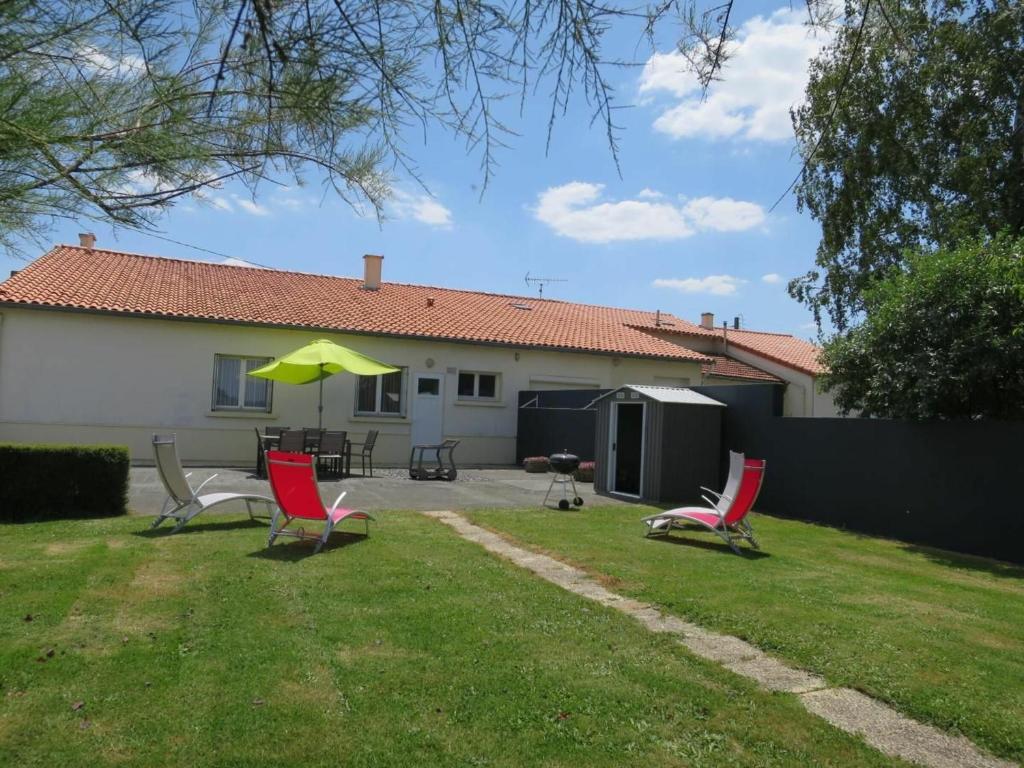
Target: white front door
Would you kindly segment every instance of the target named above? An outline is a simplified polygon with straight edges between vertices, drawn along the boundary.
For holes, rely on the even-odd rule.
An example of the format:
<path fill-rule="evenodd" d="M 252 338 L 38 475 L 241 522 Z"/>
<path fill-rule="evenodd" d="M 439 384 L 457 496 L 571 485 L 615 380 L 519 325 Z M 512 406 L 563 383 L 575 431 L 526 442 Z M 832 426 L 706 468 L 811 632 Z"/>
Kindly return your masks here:
<path fill-rule="evenodd" d="M 411 438 L 413 445 L 432 445 L 441 443 L 443 436 L 442 424 L 443 410 L 443 374 L 425 373 L 414 373 Z"/>

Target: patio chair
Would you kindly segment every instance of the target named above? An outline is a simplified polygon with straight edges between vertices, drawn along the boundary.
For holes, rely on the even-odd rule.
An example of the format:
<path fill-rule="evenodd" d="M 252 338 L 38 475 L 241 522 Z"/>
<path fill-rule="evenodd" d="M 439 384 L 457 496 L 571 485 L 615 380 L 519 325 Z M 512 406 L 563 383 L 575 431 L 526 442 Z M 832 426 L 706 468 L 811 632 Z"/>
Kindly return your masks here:
<path fill-rule="evenodd" d="M 305 450 L 305 431 L 301 429 L 290 429 L 281 433 L 278 450 L 289 453 L 303 453 Z"/>
<path fill-rule="evenodd" d="M 379 432 L 378 430 L 370 430 L 367 434 L 365 441 L 362 443 L 353 443 L 351 447 L 360 446 L 360 454 L 362 470 L 362 475 L 366 477 L 367 462 L 369 462 L 369 476 L 373 478 L 373 471 L 372 454 Z"/>
<path fill-rule="evenodd" d="M 304 435 L 304 448 L 305 452 L 315 454 L 319 452 L 319 447 L 325 430 L 318 428 L 312 428 L 308 427 L 303 429 Z"/>
<path fill-rule="evenodd" d="M 203 487 L 218 475 L 214 474 L 193 490 L 188 480 L 191 474 L 184 473 L 176 449 L 176 439 L 174 435 L 166 436 L 154 435 L 153 440 L 154 456 L 157 469 L 168 496 L 160 514 L 152 524 L 152 529 L 157 527 L 170 517 L 178 522 L 171 532 L 176 533 L 190 520 L 211 507 L 231 501 L 241 500 L 245 502 L 250 518 L 254 518 L 252 506 L 253 500 L 267 505 L 269 518 L 270 507 L 275 505 L 274 499 L 263 495 L 243 493 L 219 493 L 199 494 Z"/>
<path fill-rule="evenodd" d="M 267 446 L 263 437 L 275 437 L 279 438 L 282 433 L 291 428 L 283 426 L 266 426 L 262 432 L 256 426 L 257 441 L 258 445 L 257 452 L 257 456 L 256 475 L 261 478 L 266 477 L 265 468 L 265 453 Z"/>
<path fill-rule="evenodd" d="M 682 528 L 687 524 L 694 523 L 703 526 L 723 539 L 734 552 L 741 554 L 736 541 L 745 540 L 757 550 L 759 546 L 747 517 L 759 493 L 763 480 L 766 463 L 760 459 L 746 459 L 740 454 L 730 454 L 730 478 L 721 494 L 712 493 L 719 498 L 716 502 L 704 495 L 703 497 L 712 507 L 684 507 L 661 512 L 643 519 L 647 527 L 647 535 L 662 534 L 667 535 L 673 527 Z M 738 458 L 742 463 L 742 470 L 737 483 L 733 483 Z"/>
<path fill-rule="evenodd" d="M 343 475 L 343 464 L 346 453 L 347 431 L 334 431 L 326 430 L 321 440 L 317 457 L 319 468 L 326 464 L 331 472 L 336 475 Z"/>
<path fill-rule="evenodd" d="M 363 520 L 368 534 L 368 522 L 373 519 L 368 513 L 338 507 L 346 492 L 341 493 L 329 509 L 325 508 L 320 496 L 315 469 L 315 457 L 307 454 L 293 454 L 276 451 L 268 451 L 267 456 L 269 480 L 278 507 L 273 516 L 267 547 L 271 547 L 278 536 L 288 536 L 316 541 L 314 553 L 319 552 L 336 526 L 346 519 Z M 295 520 L 323 521 L 325 525 L 323 532 L 319 535 L 307 533 L 301 526 L 297 531 L 285 529 Z"/>

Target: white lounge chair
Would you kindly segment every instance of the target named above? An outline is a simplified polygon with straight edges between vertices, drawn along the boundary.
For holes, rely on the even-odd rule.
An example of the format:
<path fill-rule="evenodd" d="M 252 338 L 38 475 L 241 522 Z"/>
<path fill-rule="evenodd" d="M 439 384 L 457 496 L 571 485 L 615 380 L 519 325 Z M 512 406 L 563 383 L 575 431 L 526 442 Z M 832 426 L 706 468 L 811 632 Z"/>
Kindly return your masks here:
<path fill-rule="evenodd" d="M 154 456 L 157 469 L 168 496 L 160 513 L 151 526 L 156 529 L 166 519 L 171 518 L 178 521 L 171 533 L 179 531 L 187 522 L 202 512 L 214 506 L 234 500 L 244 500 L 250 517 L 254 518 L 252 506 L 253 500 L 267 505 L 269 518 L 277 504 L 273 498 L 256 494 L 234 493 L 211 493 L 200 495 L 202 488 L 218 475 L 214 474 L 193 490 L 188 480 L 191 474 L 184 474 L 177 452 L 175 436 L 153 435 Z"/>

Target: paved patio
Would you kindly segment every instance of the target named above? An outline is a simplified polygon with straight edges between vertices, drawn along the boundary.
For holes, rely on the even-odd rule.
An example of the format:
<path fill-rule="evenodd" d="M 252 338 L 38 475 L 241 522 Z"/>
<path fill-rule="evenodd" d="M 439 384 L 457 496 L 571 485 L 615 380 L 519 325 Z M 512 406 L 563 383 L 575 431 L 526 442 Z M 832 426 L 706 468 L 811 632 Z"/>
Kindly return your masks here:
<path fill-rule="evenodd" d="M 345 505 L 369 511 L 386 510 L 455 510 L 477 508 L 510 508 L 540 506 L 550 481 L 551 474 L 529 474 L 518 468 L 498 469 L 460 469 L 456 482 L 410 480 L 406 469 L 385 468 L 375 469 L 373 478 L 353 477 L 341 480 L 321 479 L 321 497 L 329 504 L 343 491 L 347 491 Z M 247 492 L 271 495 L 267 481 L 256 477 L 251 470 L 212 468 L 187 468 L 193 488 L 213 474 L 218 476 L 203 490 L 210 492 Z M 154 467 L 132 467 L 130 474 L 129 508 L 134 514 L 157 514 L 166 496 Z M 578 483 L 577 487 L 587 506 L 609 505 L 622 502 L 594 494 L 592 483 Z M 230 503 L 214 509 L 229 512 L 245 511 L 244 505 Z"/>

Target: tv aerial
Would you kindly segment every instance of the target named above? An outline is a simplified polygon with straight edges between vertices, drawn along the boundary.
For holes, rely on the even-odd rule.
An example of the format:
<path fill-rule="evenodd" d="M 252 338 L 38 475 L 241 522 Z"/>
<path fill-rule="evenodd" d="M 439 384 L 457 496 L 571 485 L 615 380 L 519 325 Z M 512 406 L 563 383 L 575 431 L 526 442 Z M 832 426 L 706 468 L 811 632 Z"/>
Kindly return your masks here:
<path fill-rule="evenodd" d="M 544 285 L 554 283 L 561 283 L 568 282 L 568 279 L 559 278 L 531 277 L 529 271 L 525 276 L 524 280 L 528 287 L 537 286 L 539 298 L 543 298 Z"/>

